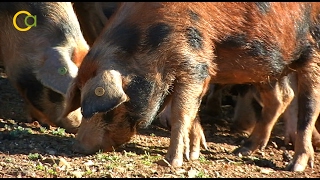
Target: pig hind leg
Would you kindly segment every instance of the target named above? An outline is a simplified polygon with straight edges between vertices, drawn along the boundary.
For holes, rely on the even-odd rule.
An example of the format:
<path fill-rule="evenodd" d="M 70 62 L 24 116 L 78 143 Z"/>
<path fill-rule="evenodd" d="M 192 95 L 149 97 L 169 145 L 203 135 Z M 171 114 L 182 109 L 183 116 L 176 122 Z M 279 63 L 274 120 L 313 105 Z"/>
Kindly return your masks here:
<path fill-rule="evenodd" d="M 315 124 L 317 119 L 319 115 L 320 107 L 319 101 L 320 97 L 320 80 L 320 69 L 318 64 L 319 60 L 319 54 L 313 54 L 307 64 L 303 67 L 297 71 L 298 75 L 298 89 L 299 91 L 297 95 L 298 101 L 298 116 L 297 133 L 295 138 L 294 149 L 295 153 L 293 159 L 286 168 L 287 170 L 296 171 L 303 171 L 306 167 L 308 163 L 312 168 L 314 159 L 314 151 L 311 140 L 313 131 L 315 128 Z"/>

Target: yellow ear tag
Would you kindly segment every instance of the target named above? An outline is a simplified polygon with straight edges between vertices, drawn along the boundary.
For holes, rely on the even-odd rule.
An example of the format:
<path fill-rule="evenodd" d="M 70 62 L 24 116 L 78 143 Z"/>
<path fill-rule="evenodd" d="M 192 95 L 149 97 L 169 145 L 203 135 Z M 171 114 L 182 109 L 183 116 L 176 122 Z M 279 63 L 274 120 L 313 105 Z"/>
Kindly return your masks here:
<path fill-rule="evenodd" d="M 95 90 L 95 94 L 98 96 L 103 96 L 105 92 L 105 90 L 101 87 L 97 87 Z"/>

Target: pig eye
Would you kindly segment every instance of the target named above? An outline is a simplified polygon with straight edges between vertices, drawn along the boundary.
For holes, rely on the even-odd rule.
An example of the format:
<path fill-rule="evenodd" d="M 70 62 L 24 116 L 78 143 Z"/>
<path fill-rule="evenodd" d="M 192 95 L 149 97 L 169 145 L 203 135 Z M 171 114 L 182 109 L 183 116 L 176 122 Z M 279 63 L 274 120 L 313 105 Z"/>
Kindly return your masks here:
<path fill-rule="evenodd" d="M 68 71 L 66 67 L 61 67 L 58 69 L 58 73 L 61 75 L 65 75 L 67 72 Z"/>

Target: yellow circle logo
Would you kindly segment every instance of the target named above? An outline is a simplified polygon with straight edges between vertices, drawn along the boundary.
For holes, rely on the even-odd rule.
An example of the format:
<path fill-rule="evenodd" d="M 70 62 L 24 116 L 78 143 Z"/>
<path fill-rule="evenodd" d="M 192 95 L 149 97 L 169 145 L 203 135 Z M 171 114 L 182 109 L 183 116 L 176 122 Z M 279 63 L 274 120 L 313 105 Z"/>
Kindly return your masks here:
<path fill-rule="evenodd" d="M 27 31 L 31 29 L 31 27 L 36 27 L 37 22 L 36 15 L 33 16 L 32 14 L 27 11 L 19 11 L 14 15 L 13 20 L 13 26 L 19 31 Z M 17 24 L 16 19 L 17 21 L 17 17 L 21 14 L 25 14 L 27 15 L 24 20 L 24 22 L 27 27 L 25 28 L 20 28 Z M 27 20 L 29 19 L 27 18 L 33 18 L 33 24 L 28 24 Z"/>

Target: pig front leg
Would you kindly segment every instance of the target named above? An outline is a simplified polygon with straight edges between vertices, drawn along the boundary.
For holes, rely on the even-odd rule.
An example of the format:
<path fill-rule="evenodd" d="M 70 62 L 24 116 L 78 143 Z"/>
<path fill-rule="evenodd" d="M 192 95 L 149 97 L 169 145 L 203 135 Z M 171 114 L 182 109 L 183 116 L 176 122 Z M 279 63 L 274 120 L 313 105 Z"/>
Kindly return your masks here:
<path fill-rule="evenodd" d="M 198 114 L 197 114 L 196 118 L 193 122 L 192 128 L 190 134 L 190 139 L 191 141 L 190 146 L 191 151 L 190 158 L 191 160 L 198 159 L 198 158 L 200 154 L 200 143 L 203 148 L 207 149 L 207 146 L 205 136 L 200 122 L 200 118 Z M 171 130 L 171 99 L 170 99 L 168 104 L 166 105 L 164 109 L 159 115 L 159 119 L 161 124 L 166 128 L 170 130 Z"/>
<path fill-rule="evenodd" d="M 167 153 L 165 157 L 168 162 L 174 167 L 178 167 L 182 166 L 183 160 L 183 155 L 184 153 L 187 160 L 193 160 L 198 159 L 200 152 L 200 144 L 206 148 L 205 137 L 201 126 L 199 116 L 198 118 L 198 113 L 202 98 L 208 86 L 208 81 L 206 81 L 202 85 L 201 83 L 197 84 L 193 83 L 177 84 L 175 85 L 174 92 L 172 96 L 171 105 L 171 112 L 170 116 L 171 128 L 171 135 L 169 148 Z"/>
<path fill-rule="evenodd" d="M 260 93 L 261 100 L 264 106 L 263 107 L 260 117 L 257 118 L 257 121 L 251 134 L 248 140 L 244 143 L 245 144 L 233 152 L 237 154 L 248 155 L 255 151 L 255 150 L 259 149 L 263 150 L 267 144 L 269 140 L 272 130 L 275 124 L 279 117 L 284 111 L 293 98 L 294 94 L 292 90 L 288 84 L 288 80 L 286 76 L 279 82 L 275 82 L 272 84 L 258 84 L 257 89 Z"/>

